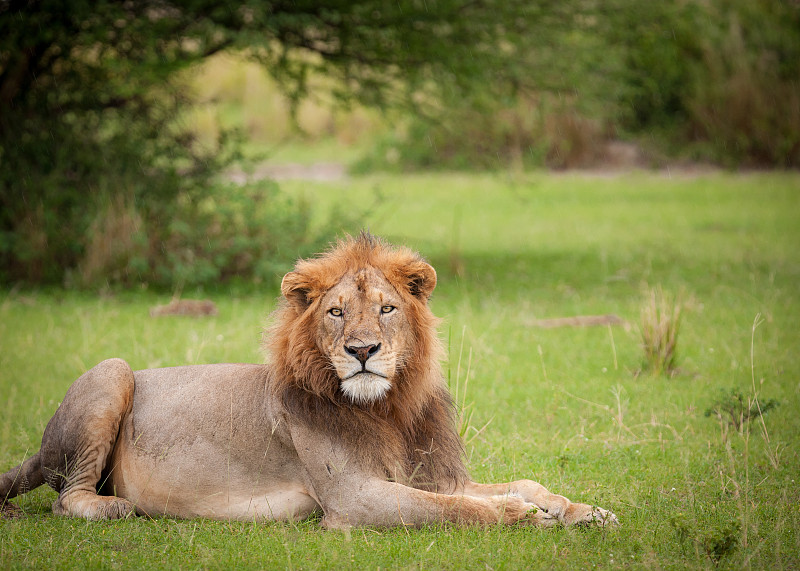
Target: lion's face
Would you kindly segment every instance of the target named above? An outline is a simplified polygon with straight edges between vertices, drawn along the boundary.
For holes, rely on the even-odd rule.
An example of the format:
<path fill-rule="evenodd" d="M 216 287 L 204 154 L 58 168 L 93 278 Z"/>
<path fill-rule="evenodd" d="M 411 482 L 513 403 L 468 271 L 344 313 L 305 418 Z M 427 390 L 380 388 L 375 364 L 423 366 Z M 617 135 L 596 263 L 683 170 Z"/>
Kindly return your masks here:
<path fill-rule="evenodd" d="M 280 310 L 269 346 L 281 375 L 294 385 L 314 394 L 334 398 L 337 393 L 354 404 L 366 406 L 395 397 L 410 398 L 409 386 L 414 385 L 422 399 L 438 375 L 439 344 L 436 335 L 436 319 L 426 304 L 436 284 L 436 274 L 432 267 L 411 250 L 391 247 L 365 233 L 357 238 L 346 240 L 316 259 L 298 261 L 295 270 L 285 275 L 280 289 L 289 304 Z"/>
<path fill-rule="evenodd" d="M 330 361 L 340 380 L 343 393 L 355 403 L 364 404 L 383 398 L 392 386 L 392 381 L 403 364 L 409 346 L 411 329 L 406 312 L 406 302 L 379 271 L 372 268 L 367 268 L 345 275 L 339 283 L 324 294 L 317 309 L 319 320 L 317 344 Z"/>

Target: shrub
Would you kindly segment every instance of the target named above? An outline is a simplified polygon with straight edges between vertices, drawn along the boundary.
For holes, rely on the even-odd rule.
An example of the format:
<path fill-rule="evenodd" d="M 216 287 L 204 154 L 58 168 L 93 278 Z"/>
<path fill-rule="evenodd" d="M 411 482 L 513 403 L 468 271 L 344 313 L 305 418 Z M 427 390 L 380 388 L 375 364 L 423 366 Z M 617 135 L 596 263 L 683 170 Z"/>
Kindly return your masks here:
<path fill-rule="evenodd" d="M 308 81 L 310 76 L 333 78 L 335 99 L 383 107 L 410 100 L 417 93 L 434 93 L 449 85 L 479 82 L 511 59 L 504 47 L 516 44 L 528 2 L 493 4 L 453 1 L 394 4 L 374 1 L 289 3 L 255 2 L 212 7 L 206 2 L 70 2 L 67 10 L 60 2 L 0 1 L 0 283 L 93 283 L 98 281 L 209 282 L 244 273 L 258 277 L 267 274 L 268 244 L 305 243 L 308 220 L 303 206 L 283 207 L 276 222 L 260 215 L 259 197 L 239 194 L 201 198 L 231 157 L 225 144 L 202 146 L 183 125 L 192 96 L 179 73 L 222 51 L 235 51 L 263 65 L 288 97 L 295 115 L 302 99 L 315 95 L 318 83 Z M 221 212 L 208 211 L 212 202 Z"/>
<path fill-rule="evenodd" d="M 359 170 L 378 169 L 460 168 L 479 169 L 518 166 L 565 168 L 603 165 L 609 162 L 608 141 L 616 137 L 638 140 L 653 157 L 663 153 L 678 158 L 698 158 L 729 166 L 800 167 L 800 4 L 770 0 L 721 0 L 650 3 L 622 0 L 597 3 L 563 2 L 545 6 L 535 2 L 525 26 L 538 32 L 528 34 L 509 50 L 516 58 L 504 71 L 505 79 L 482 84 L 476 92 L 465 93 L 455 90 L 439 95 L 435 121 L 415 113 L 400 132 L 390 135 L 357 166 Z"/>
<path fill-rule="evenodd" d="M 0 165 L 14 168 L 0 168 L 0 283 L 60 284 L 85 258 L 99 255 L 97 243 L 92 247 L 87 236 L 107 234 L 113 230 L 103 226 L 109 224 L 116 229 L 113 240 L 127 240 L 122 235 L 123 220 L 110 221 L 106 219 L 133 216 L 125 224 L 131 229 L 160 215 L 178 196 L 199 193 L 211 183 L 213 175 L 233 158 L 225 138 L 215 149 L 202 149 L 193 144 L 193 138 L 176 127 L 169 97 L 163 96 L 149 108 L 138 110 L 145 115 L 132 120 L 128 115 L 135 111 L 113 109 L 47 118 L 19 116 L 6 118 L 22 134 L 13 145 L 7 141 L 0 143 Z M 127 248 L 124 244 L 108 243 L 108 249 Z M 156 136 L 159 131 L 169 132 L 171 136 Z"/>
<path fill-rule="evenodd" d="M 465 101 L 442 112 L 436 121 L 430 121 L 422 117 L 411 118 L 403 128 L 385 137 L 353 167 L 355 171 L 383 170 L 394 171 L 425 169 L 451 169 L 480 170 L 510 167 L 523 168 L 539 168 L 544 166 L 557 169 L 593 166 L 603 159 L 604 146 L 610 137 L 602 121 L 585 112 L 574 99 L 560 100 L 547 94 L 537 96 L 519 97 L 507 100 L 505 107 L 495 102 L 480 104 Z"/>
<path fill-rule="evenodd" d="M 706 38 L 702 51 L 702 60 L 694 66 L 692 88 L 686 100 L 692 138 L 710 141 L 716 157 L 726 163 L 735 165 L 793 167 L 800 166 L 800 8 L 781 3 L 744 0 L 734 0 L 717 6 L 730 8 L 716 14 L 721 27 Z"/>
<path fill-rule="evenodd" d="M 355 229 L 358 214 L 333 212 L 327 222 L 315 228 L 311 225 L 311 207 L 305 200 L 292 198 L 282 193 L 273 181 L 262 181 L 242 186 L 231 184 L 217 184 L 201 195 L 183 194 L 162 210 L 143 217 L 132 202 L 114 200 L 91 227 L 86 252 L 77 267 L 76 282 L 83 287 L 102 287 L 110 284 L 127 286 L 145 283 L 161 287 L 212 285 L 232 281 L 273 282 L 289 269 L 296 258 L 320 250 L 336 231 Z"/>
<path fill-rule="evenodd" d="M 718 398 L 714 402 L 704 413 L 706 417 L 715 416 L 720 423 L 726 424 L 738 431 L 753 419 L 762 416 L 772 409 L 778 406 L 779 402 L 774 399 L 769 399 L 762 404 L 754 397 L 744 396 L 742 392 L 735 389 L 726 390 L 720 390 Z"/>
<path fill-rule="evenodd" d="M 800 165 L 800 8 L 797 4 L 772 0 L 712 0 L 708 2 L 691 2 L 627 5 L 613 16 L 610 40 L 624 46 L 624 69 L 617 95 L 617 104 L 621 111 L 621 126 L 629 132 L 657 139 L 664 146 L 672 146 L 671 153 L 698 157 L 732 166 L 762 166 L 795 167 Z"/>

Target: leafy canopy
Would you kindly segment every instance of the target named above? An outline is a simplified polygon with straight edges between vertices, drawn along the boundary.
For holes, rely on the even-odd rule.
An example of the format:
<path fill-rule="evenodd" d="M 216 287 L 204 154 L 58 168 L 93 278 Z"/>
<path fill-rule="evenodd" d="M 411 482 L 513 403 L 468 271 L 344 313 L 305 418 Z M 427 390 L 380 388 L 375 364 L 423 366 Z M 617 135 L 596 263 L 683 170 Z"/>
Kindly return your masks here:
<path fill-rule="evenodd" d="M 314 71 L 338 78 L 338 96 L 343 100 L 358 99 L 369 104 L 388 105 L 403 101 L 420 106 L 433 99 L 420 93 L 462 86 L 469 80 L 496 75 L 501 60 L 512 56 L 513 35 L 521 33 L 520 1 L 501 3 L 459 0 L 366 1 L 332 0 L 251 1 L 239 3 L 147 0 L 111 1 L 12 0 L 0 3 L 0 281 L 62 282 L 87 254 L 90 229 L 109 225 L 97 219 L 110 210 L 129 212 L 124 217 L 148 229 L 162 227 L 165 219 L 176 216 L 177 197 L 196 202 L 218 172 L 236 156 L 225 136 L 214 149 L 202 148 L 180 120 L 180 112 L 190 96 L 176 73 L 222 50 L 235 50 L 262 63 L 296 102 L 308 93 L 308 76 Z"/>

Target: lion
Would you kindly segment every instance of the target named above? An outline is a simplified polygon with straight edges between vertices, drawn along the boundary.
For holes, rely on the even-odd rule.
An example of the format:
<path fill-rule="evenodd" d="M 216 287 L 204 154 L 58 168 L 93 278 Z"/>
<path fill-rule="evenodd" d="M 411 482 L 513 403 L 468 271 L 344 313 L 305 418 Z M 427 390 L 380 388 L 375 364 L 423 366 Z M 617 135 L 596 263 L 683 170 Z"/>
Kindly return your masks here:
<path fill-rule="evenodd" d="M 443 352 L 437 333 L 438 320 L 427 305 L 437 281 L 436 272 L 420 255 L 404 247 L 395 247 L 367 233 L 341 240 L 317 258 L 300 260 L 281 282 L 282 299 L 265 336 L 269 364 L 213 364 L 133 371 L 123 359 L 107 359 L 82 375 L 71 386 L 44 431 L 40 451 L 0 477 L 0 501 L 6 514 L 20 511 L 7 501 L 47 482 L 58 494 L 52 512 L 94 520 L 142 515 L 241 520 L 298 520 L 319 513 L 321 525 L 335 530 L 355 526 L 419 526 L 433 523 L 550 525 L 591 524 L 602 526 L 619 523 L 613 512 L 586 504 L 574 503 L 529 479 L 497 484 L 475 483 L 466 472 L 462 442 L 455 428 L 455 408 L 439 367 Z"/>

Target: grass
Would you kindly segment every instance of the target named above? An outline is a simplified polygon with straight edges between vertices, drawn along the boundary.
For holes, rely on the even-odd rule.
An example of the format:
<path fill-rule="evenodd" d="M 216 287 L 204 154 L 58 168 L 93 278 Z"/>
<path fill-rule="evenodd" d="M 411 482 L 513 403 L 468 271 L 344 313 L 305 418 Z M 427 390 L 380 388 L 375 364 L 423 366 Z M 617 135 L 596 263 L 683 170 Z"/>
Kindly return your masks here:
<path fill-rule="evenodd" d="M 49 507 L 56 494 L 43 487 L 19 500 L 28 517 L 0 522 L 0 568 L 350 568 L 431 569 L 602 568 L 787 569 L 800 567 L 800 513 L 797 481 L 800 476 L 800 366 L 798 362 L 800 302 L 800 177 L 795 174 L 712 174 L 700 176 L 634 173 L 609 178 L 577 174 L 368 176 L 334 183 L 285 182 L 284 187 L 321 205 L 375 204 L 367 224 L 372 231 L 421 250 L 440 271 L 433 310 L 444 319 L 440 332 L 450 348 L 449 376 L 469 417 L 467 456 L 472 474 L 481 482 L 530 477 L 569 497 L 613 509 L 624 523 L 618 530 L 473 528 L 436 526 L 420 530 L 354 530 L 348 534 L 321 531 L 315 522 L 270 524 L 139 518 L 115 522 L 92 522 L 54 517 Z M 125 358 L 136 368 L 193 363 L 260 360 L 258 335 L 278 291 L 237 289 L 194 293 L 214 299 L 220 310 L 213 318 L 149 318 L 148 309 L 170 298 L 146 290 L 98 298 L 79 293 L 6 291 L 0 294 L 0 468 L 7 469 L 38 447 L 42 430 L 71 381 L 93 364 L 112 355 Z M 639 326 L 645 290 L 684 291 L 675 376 L 638 373 L 644 359 Z M 776 401 L 779 405 L 737 427 L 703 413 L 734 390 L 747 404 Z M 601 314 L 618 314 L 628 326 L 547 329 L 535 327 L 538 319 Z"/>
<path fill-rule="evenodd" d="M 642 310 L 640 326 L 642 334 L 642 343 L 645 356 L 645 369 L 652 373 L 670 376 L 676 373 L 677 345 L 680 322 L 681 302 L 658 287 L 649 290 Z"/>

